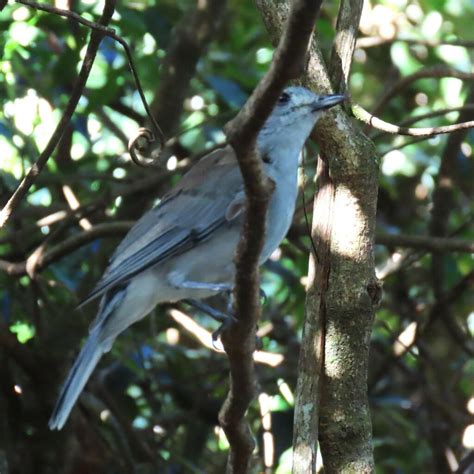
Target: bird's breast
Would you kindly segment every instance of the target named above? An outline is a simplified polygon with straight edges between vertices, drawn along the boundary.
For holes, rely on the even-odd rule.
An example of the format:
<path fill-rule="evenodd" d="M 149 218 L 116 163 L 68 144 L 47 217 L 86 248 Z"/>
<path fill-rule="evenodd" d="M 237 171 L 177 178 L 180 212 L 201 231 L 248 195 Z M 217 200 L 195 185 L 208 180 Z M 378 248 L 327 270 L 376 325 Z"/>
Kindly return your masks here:
<path fill-rule="evenodd" d="M 298 190 L 297 185 L 297 169 L 293 172 L 289 172 L 284 176 L 276 179 L 276 186 L 272 195 L 269 205 L 267 217 L 267 224 L 265 245 L 262 251 L 261 258 L 262 263 L 269 258 L 269 257 L 285 237 L 292 222 L 295 208 L 297 194 Z"/>

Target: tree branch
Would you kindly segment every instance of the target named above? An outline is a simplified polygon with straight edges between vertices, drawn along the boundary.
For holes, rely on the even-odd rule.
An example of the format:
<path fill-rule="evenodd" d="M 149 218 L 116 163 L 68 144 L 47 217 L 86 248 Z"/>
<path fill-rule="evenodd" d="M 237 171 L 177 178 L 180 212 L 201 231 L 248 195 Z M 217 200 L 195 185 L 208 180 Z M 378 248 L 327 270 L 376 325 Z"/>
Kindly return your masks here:
<path fill-rule="evenodd" d="M 399 126 L 406 126 L 424 120 L 437 117 L 448 114 L 457 112 L 461 112 L 464 110 L 474 110 L 474 104 L 466 104 L 460 107 L 446 108 L 431 111 L 426 113 L 414 115 L 407 118 L 401 121 Z M 385 134 L 384 131 L 372 134 L 370 139 L 374 140 Z"/>
<path fill-rule="evenodd" d="M 375 305 L 380 298 L 380 287 L 374 273 L 373 250 L 378 178 L 378 170 L 374 148 L 364 135 L 358 133 L 342 110 L 335 110 L 319 121 L 314 137 L 321 148 L 320 164 L 326 156 L 333 193 L 330 213 L 313 216 L 312 238 L 319 236 L 319 228 L 330 228 L 329 242 L 320 241 L 317 247 L 318 257 L 327 245 L 331 248 L 329 258 L 320 261 L 310 257 L 307 306 L 303 342 L 310 350 L 319 341 L 318 327 L 324 327 L 323 356 L 323 370 L 319 372 L 319 378 L 313 382 L 316 386 L 312 393 L 304 387 L 305 379 L 300 377 L 298 381 L 296 411 L 310 419 L 314 431 L 305 434 L 303 426 L 299 426 L 295 415 L 295 441 L 299 433 L 303 441 L 299 448 L 314 449 L 318 437 L 325 471 L 329 473 L 350 472 L 373 472 L 374 466 L 371 438 L 372 432 L 366 384 L 368 371 L 369 344 Z M 317 44 L 313 42 L 306 84 L 324 90 L 330 83 L 322 54 Z M 317 353 L 306 359 L 300 358 L 299 372 L 309 374 L 318 364 Z M 319 187 L 314 203 L 328 201 L 326 189 Z M 319 289 L 318 274 L 328 274 L 326 288 Z M 294 459 L 294 472 L 314 472 L 314 466 L 303 465 L 297 471 Z M 360 6 L 351 8 L 356 12 L 360 11 Z"/>
<path fill-rule="evenodd" d="M 464 239 L 444 237 L 438 237 L 414 235 L 394 234 L 378 233 L 376 236 L 376 244 L 392 247 L 405 247 L 422 250 L 449 252 L 461 252 L 474 253 L 474 241 Z"/>
<path fill-rule="evenodd" d="M 163 163 L 171 153 L 175 153 L 177 142 L 176 138 L 186 96 L 189 92 L 191 81 L 194 76 L 198 62 L 215 36 L 219 28 L 227 9 L 227 0 L 212 0 L 199 3 L 182 17 L 177 25 L 173 28 L 165 56 L 160 67 L 159 79 L 150 108 L 151 114 L 162 127 L 164 135 L 171 138 L 167 141 L 165 153 L 160 156 L 161 149 L 157 150 L 153 143 L 149 143 L 147 148 L 141 151 L 141 155 L 153 158 L 151 162 Z M 125 212 L 129 215 L 134 215 L 149 204 L 150 196 L 145 196 L 128 203 L 121 213 Z"/>
<path fill-rule="evenodd" d="M 386 91 L 378 101 L 372 112 L 374 116 L 379 115 L 382 110 L 391 99 L 414 82 L 421 79 L 430 78 L 440 78 L 449 77 L 456 78 L 467 81 L 474 80 L 474 73 L 465 72 L 449 67 L 442 65 L 423 68 L 414 73 L 402 78 Z"/>
<path fill-rule="evenodd" d="M 42 254 L 35 263 L 35 271 L 43 271 L 45 268 L 75 251 L 79 248 L 97 239 L 108 237 L 120 237 L 126 234 L 132 226 L 134 222 L 122 221 L 106 223 L 96 225 L 90 229 L 71 236 Z M 450 252 L 459 252 L 474 253 L 474 242 L 464 239 L 448 237 L 437 237 L 413 235 L 378 233 L 376 236 L 376 244 L 391 247 L 411 248 L 420 250 Z M 12 276 L 19 277 L 27 274 L 28 259 L 22 262 L 13 262 L 4 260 L 0 260 L 0 270 Z M 318 216 L 319 214 L 324 211 L 319 211 Z M 36 254 L 35 250 L 32 255 Z"/>
<path fill-rule="evenodd" d="M 384 38 L 376 36 L 376 37 L 367 36 L 367 37 L 358 38 L 356 44 L 356 48 L 364 49 L 369 48 L 376 47 L 397 42 L 403 42 L 412 45 L 418 45 L 430 47 L 437 47 L 445 45 L 456 46 L 460 46 L 468 48 L 474 47 L 474 41 L 462 40 L 439 40 L 411 38 L 405 38 L 401 36 L 392 38 Z"/>
<path fill-rule="evenodd" d="M 454 186 L 457 180 L 457 158 L 459 149 L 467 134 L 467 130 L 460 130 L 449 136 L 442 154 L 438 177 L 433 195 L 433 205 L 430 226 L 429 224 L 430 234 L 434 237 L 445 237 L 448 233 L 448 226 L 449 216 L 455 205 L 455 199 Z M 434 291 L 436 299 L 440 299 L 443 294 L 444 266 L 443 262 L 444 260 L 443 252 L 440 251 L 432 256 L 433 278 Z M 465 110 L 460 115 L 460 120 L 474 120 L 474 111 L 470 110 Z M 474 84 L 470 89 L 469 96 L 466 101 L 471 103 L 474 99 Z"/>
<path fill-rule="evenodd" d="M 449 224 L 449 217 L 456 205 L 455 185 L 457 180 L 458 168 L 457 160 L 459 149 L 467 134 L 467 130 L 460 130 L 449 136 L 442 154 L 438 177 L 433 195 L 433 203 L 431 221 L 429 227 L 431 236 L 444 236 L 448 234 Z M 431 263 L 433 291 L 436 303 L 433 317 L 441 317 L 449 329 L 451 327 L 452 309 L 445 300 L 446 290 L 446 272 L 445 255 L 443 251 L 433 252 Z M 449 466 L 445 457 L 439 451 L 444 448 L 447 432 L 436 414 L 434 420 L 430 427 L 430 441 L 433 458 L 433 464 L 436 470 L 440 472 L 448 470 Z M 470 111 L 465 111 L 460 114 L 461 119 L 474 119 L 474 113 Z M 437 339 L 432 332 L 425 334 L 425 342 L 429 343 Z M 472 85 L 467 101 L 471 103 L 474 99 L 474 88 Z"/>
<path fill-rule="evenodd" d="M 305 321 L 298 373 L 295 408 L 293 473 L 314 473 L 319 421 L 319 438 L 324 466 L 327 472 L 370 472 L 374 470 L 371 440 L 371 426 L 366 387 L 369 343 L 375 303 L 380 292 L 374 273 L 373 248 L 378 175 L 375 151 L 372 144 L 354 128 L 345 114 L 339 109 L 327 113 L 318 123 L 315 136 L 321 149 L 321 156 L 326 157 L 331 176 L 319 188 L 315 203 L 320 200 L 324 213 L 313 220 L 312 238 L 316 244 L 317 259 L 311 255 Z M 330 78 L 318 44 L 313 40 L 304 84 L 319 92 L 328 93 L 332 91 Z M 264 14 L 265 23 L 273 38 L 278 38 L 289 2 L 279 2 L 276 9 L 274 2 L 266 2 L 274 13 Z M 321 229 L 327 229 L 324 234 L 330 236 L 321 238 Z M 327 261 L 325 257 L 328 247 L 331 251 Z M 317 372 L 323 363 L 325 370 Z M 327 284 L 321 285 L 327 276 Z"/>
<path fill-rule="evenodd" d="M 408 136 L 423 137 L 429 137 L 441 134 L 445 134 L 474 127 L 474 120 L 445 126 L 421 128 L 414 128 L 399 126 L 384 121 L 365 110 L 360 105 L 354 104 L 352 107 L 352 111 L 355 117 L 371 127 L 392 134 L 396 134 Z"/>
<path fill-rule="evenodd" d="M 418 137 L 411 140 L 408 140 L 404 142 L 399 145 L 394 146 L 387 149 L 384 149 L 381 155 L 380 154 L 380 159 L 383 159 L 386 155 L 392 151 L 397 150 L 399 150 L 411 145 L 427 140 L 430 137 Z"/>
<path fill-rule="evenodd" d="M 197 64 L 219 27 L 227 6 L 227 0 L 210 0 L 200 4 L 185 15 L 175 27 L 161 67 L 159 86 L 150 107 L 152 114 L 161 125 L 166 136 L 171 136 L 177 131 L 180 121 L 184 100 L 189 89 L 190 82 L 195 73 Z"/>
<path fill-rule="evenodd" d="M 423 249 L 407 251 L 402 253 L 401 257 L 395 261 L 392 258 L 388 259 L 386 263 L 377 269 L 377 275 L 380 280 L 384 280 L 391 275 L 402 270 L 405 270 L 418 261 L 431 250 L 424 248 Z M 473 218 L 471 217 L 464 222 L 448 235 L 450 236 L 444 238 L 447 242 L 455 236 L 464 231 L 472 226 Z M 443 237 L 435 237 L 439 239 Z M 462 240 L 461 238 L 456 240 Z"/>
<path fill-rule="evenodd" d="M 193 317 L 189 316 L 185 313 L 177 309 L 173 308 L 169 310 L 169 316 L 195 339 L 200 342 L 203 346 L 211 350 L 216 351 L 216 348 L 212 341 L 212 333 L 208 331 L 198 324 Z M 253 353 L 254 363 L 267 365 L 271 367 L 276 367 L 282 363 L 284 359 L 284 355 L 280 354 L 263 351 L 257 351 Z"/>
<path fill-rule="evenodd" d="M 13 211 L 27 193 L 44 167 L 62 138 L 65 132 L 82 94 L 95 59 L 100 43 L 104 36 L 104 33 L 94 29 L 91 34 L 90 39 L 80 71 L 75 83 L 68 103 L 61 119 L 45 148 L 21 182 L 0 213 L 0 228 L 6 224 Z M 106 0 L 103 12 L 99 21 L 99 25 L 106 26 L 110 20 L 114 12 L 115 4 L 115 0 Z"/>
<path fill-rule="evenodd" d="M 356 0 L 343 0 L 340 5 L 336 27 L 336 36 L 332 47 L 329 71 L 331 82 L 337 91 L 344 92 L 347 90 L 353 53 L 355 48 L 358 30 L 363 4 L 363 2 Z"/>
<path fill-rule="evenodd" d="M 50 250 L 38 255 L 36 249 L 26 261 L 17 263 L 0 260 L 0 270 L 12 276 L 21 276 L 26 274 L 32 257 L 35 259 L 34 265 L 35 271 L 39 271 L 51 264 L 81 247 L 101 237 L 120 236 L 124 235 L 132 226 L 133 222 L 118 222 L 112 223 L 99 224 L 83 232 L 77 234 L 61 242 Z"/>
<path fill-rule="evenodd" d="M 255 151 L 256 138 L 267 117 L 271 112 L 287 81 L 294 79 L 303 71 L 305 56 L 321 1 L 295 0 L 292 4 L 290 14 L 270 68 L 238 115 L 226 128 L 228 140 L 236 152 L 245 186 L 247 201 L 243 234 L 238 246 L 236 257 L 235 301 L 238 323 L 222 335 L 222 341 L 229 358 L 230 370 L 230 386 L 228 395 L 219 415 L 219 420 L 230 443 L 230 452 L 228 464 L 229 473 L 248 472 L 254 442 L 244 416 L 255 393 L 256 382 L 252 355 L 255 349 L 255 327 L 260 315 L 258 262 L 264 239 L 266 214 L 271 188 L 264 174 L 260 160 Z"/>
<path fill-rule="evenodd" d="M 297 473 L 310 472 L 314 474 L 316 467 L 318 432 L 318 412 L 317 407 L 321 400 L 321 376 L 324 371 L 325 355 L 325 342 L 327 327 L 326 298 L 329 281 L 332 222 L 332 216 L 335 192 L 334 184 L 329 175 L 329 167 L 326 159 L 320 158 L 318 165 L 317 185 L 319 190 L 314 200 L 313 215 L 317 215 L 318 219 L 313 221 L 311 237 L 315 247 L 316 254 L 310 253 L 310 261 L 308 275 L 307 295 L 305 308 L 306 318 L 304 326 L 298 368 L 298 380 L 295 405 L 293 471 Z M 308 403 L 315 403 L 310 408 L 310 416 L 308 416 Z"/>
<path fill-rule="evenodd" d="M 95 32 L 111 38 L 123 47 L 128 63 L 131 72 L 142 103 L 148 117 L 153 127 L 155 133 L 146 128 L 140 128 L 128 142 L 128 151 L 133 162 L 140 166 L 149 166 L 157 164 L 155 159 L 147 160 L 140 159 L 137 155 L 137 151 L 141 151 L 153 143 L 156 149 L 155 141 L 157 137 L 159 142 L 158 150 L 161 152 L 165 145 L 165 135 L 152 114 L 144 93 L 133 59 L 128 43 L 121 37 L 116 34 L 114 29 L 106 26 L 100 21 L 96 23 L 85 19 L 76 13 L 71 11 L 26 0 L 18 0 L 18 2 L 36 9 L 60 16 L 68 18 L 91 29 Z"/>

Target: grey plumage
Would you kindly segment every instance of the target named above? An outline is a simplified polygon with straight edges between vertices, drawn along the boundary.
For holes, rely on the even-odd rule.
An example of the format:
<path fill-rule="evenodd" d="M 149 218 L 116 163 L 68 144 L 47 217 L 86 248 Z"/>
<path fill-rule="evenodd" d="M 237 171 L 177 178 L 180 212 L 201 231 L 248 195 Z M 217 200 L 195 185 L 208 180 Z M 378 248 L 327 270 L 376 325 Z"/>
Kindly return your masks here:
<path fill-rule="evenodd" d="M 233 258 L 240 237 L 245 201 L 244 186 L 234 151 L 229 145 L 207 155 L 195 165 L 157 206 L 143 215 L 116 249 L 103 276 L 82 304 L 86 304 L 96 298 L 102 297 L 97 317 L 91 328 L 89 337 L 63 386 L 55 409 L 49 423 L 50 429 L 61 429 L 91 374 L 104 352 L 109 351 L 116 337 L 132 324 L 145 316 L 160 302 L 171 302 L 183 299 L 201 299 L 232 287 L 235 273 Z M 260 155 L 265 157 L 264 164 L 265 173 L 276 183 L 267 214 L 267 232 L 260 262 L 264 262 L 278 246 L 285 236 L 292 221 L 297 193 L 297 172 L 299 155 L 304 144 L 322 111 L 343 101 L 343 95 L 319 96 L 302 87 L 291 87 L 286 89 L 258 137 L 257 145 Z"/>

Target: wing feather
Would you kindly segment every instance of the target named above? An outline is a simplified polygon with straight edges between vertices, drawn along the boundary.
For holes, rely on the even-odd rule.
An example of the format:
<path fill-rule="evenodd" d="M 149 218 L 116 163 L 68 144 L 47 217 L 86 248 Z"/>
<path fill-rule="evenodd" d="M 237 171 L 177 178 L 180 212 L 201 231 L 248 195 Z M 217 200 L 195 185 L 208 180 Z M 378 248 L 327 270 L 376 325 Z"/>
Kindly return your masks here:
<path fill-rule="evenodd" d="M 235 212 L 235 205 L 242 202 L 243 183 L 233 149 L 228 146 L 213 152 L 201 159 L 161 201 L 158 205 L 143 215 L 132 228 L 119 245 L 111 258 L 108 267 L 92 292 L 81 304 L 85 304 L 152 266 L 191 249 L 200 242 L 211 237 L 215 231 L 227 222 L 238 217 L 241 212 Z"/>

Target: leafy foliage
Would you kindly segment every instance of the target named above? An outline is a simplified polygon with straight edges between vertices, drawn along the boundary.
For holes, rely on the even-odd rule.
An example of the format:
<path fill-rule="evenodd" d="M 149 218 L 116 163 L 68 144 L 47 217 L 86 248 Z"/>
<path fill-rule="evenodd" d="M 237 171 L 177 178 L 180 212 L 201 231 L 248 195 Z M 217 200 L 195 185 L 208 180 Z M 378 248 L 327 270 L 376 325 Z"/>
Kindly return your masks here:
<path fill-rule="evenodd" d="M 46 425 L 60 384 L 97 309 L 93 305 L 74 310 L 100 276 L 123 231 L 111 237 L 98 238 L 73 250 L 37 272 L 13 271 L 6 264 L 0 266 L 0 379 L 1 421 L 0 464 L 16 472 L 56 472 L 61 464 L 66 472 L 132 472 L 131 465 L 139 472 L 224 472 L 227 443 L 217 427 L 217 413 L 227 391 L 226 357 L 204 346 L 170 314 L 170 308 L 160 307 L 117 340 L 111 353 L 105 356 L 67 429 L 59 434 L 48 433 Z M 41 246 L 45 253 L 93 225 L 136 219 L 176 182 L 194 155 L 224 140 L 222 127 L 237 111 L 269 65 L 273 50 L 253 3 L 231 1 L 211 44 L 198 62 L 186 89 L 184 104 L 174 104 L 181 116 L 181 129 L 173 131 L 177 139 L 160 170 L 141 169 L 132 164 L 126 152 L 127 140 L 147 120 L 122 48 L 107 37 L 103 40 L 83 97 L 62 142 L 0 238 L 0 260 L 20 265 Z M 379 274 L 383 276 L 384 296 L 374 325 L 369 386 L 372 409 L 376 463 L 380 473 L 446 472 L 460 462 L 474 443 L 466 434 L 473 407 L 472 333 L 474 329 L 472 301 L 473 262 L 469 253 L 432 252 L 379 244 L 376 255 Z M 0 98 L 0 199 L 4 204 L 51 136 L 66 104 L 88 41 L 89 30 L 69 20 L 11 3 L 0 14 Z M 457 139 L 441 136 L 413 143 L 413 139 L 370 131 L 381 157 L 378 232 L 472 238 L 473 131 L 458 132 Z M 467 0 L 447 1 L 384 0 L 366 3 L 359 35 L 382 39 L 376 47 L 357 47 L 350 83 L 351 99 L 372 111 L 385 91 L 417 70 L 441 65 L 465 72 L 472 71 L 472 39 L 472 3 Z M 299 339 L 304 313 L 304 289 L 310 245 L 300 202 L 289 237 L 265 268 L 262 285 L 268 297 L 260 330 L 264 351 L 284 356 L 277 366 L 258 365 L 261 392 L 269 396 L 252 407 L 251 420 L 260 442 L 255 458 L 255 473 L 264 468 L 265 431 L 274 437 L 274 469 L 280 473 L 290 472 L 293 393 L 296 382 Z M 166 92 L 158 92 L 165 56 L 178 32 L 174 28 L 194 8 L 194 1 L 136 1 L 119 5 L 112 26 L 130 45 L 146 96 L 163 117 Z M 473 117 L 474 83 L 452 77 L 430 78 L 410 83 L 379 111 L 384 120 L 398 124 L 435 110 L 472 105 L 467 109 L 417 121 L 413 126 L 433 126 Z M 337 5 L 327 1 L 316 29 L 327 58 L 333 40 Z M 306 201 L 311 201 L 316 151 L 309 145 L 305 165 Z M 75 11 L 90 20 L 98 20 L 101 3 L 73 2 Z M 217 327 L 209 318 L 183 305 L 197 323 L 211 331 Z M 263 413 L 270 412 L 271 425 L 262 423 Z"/>

